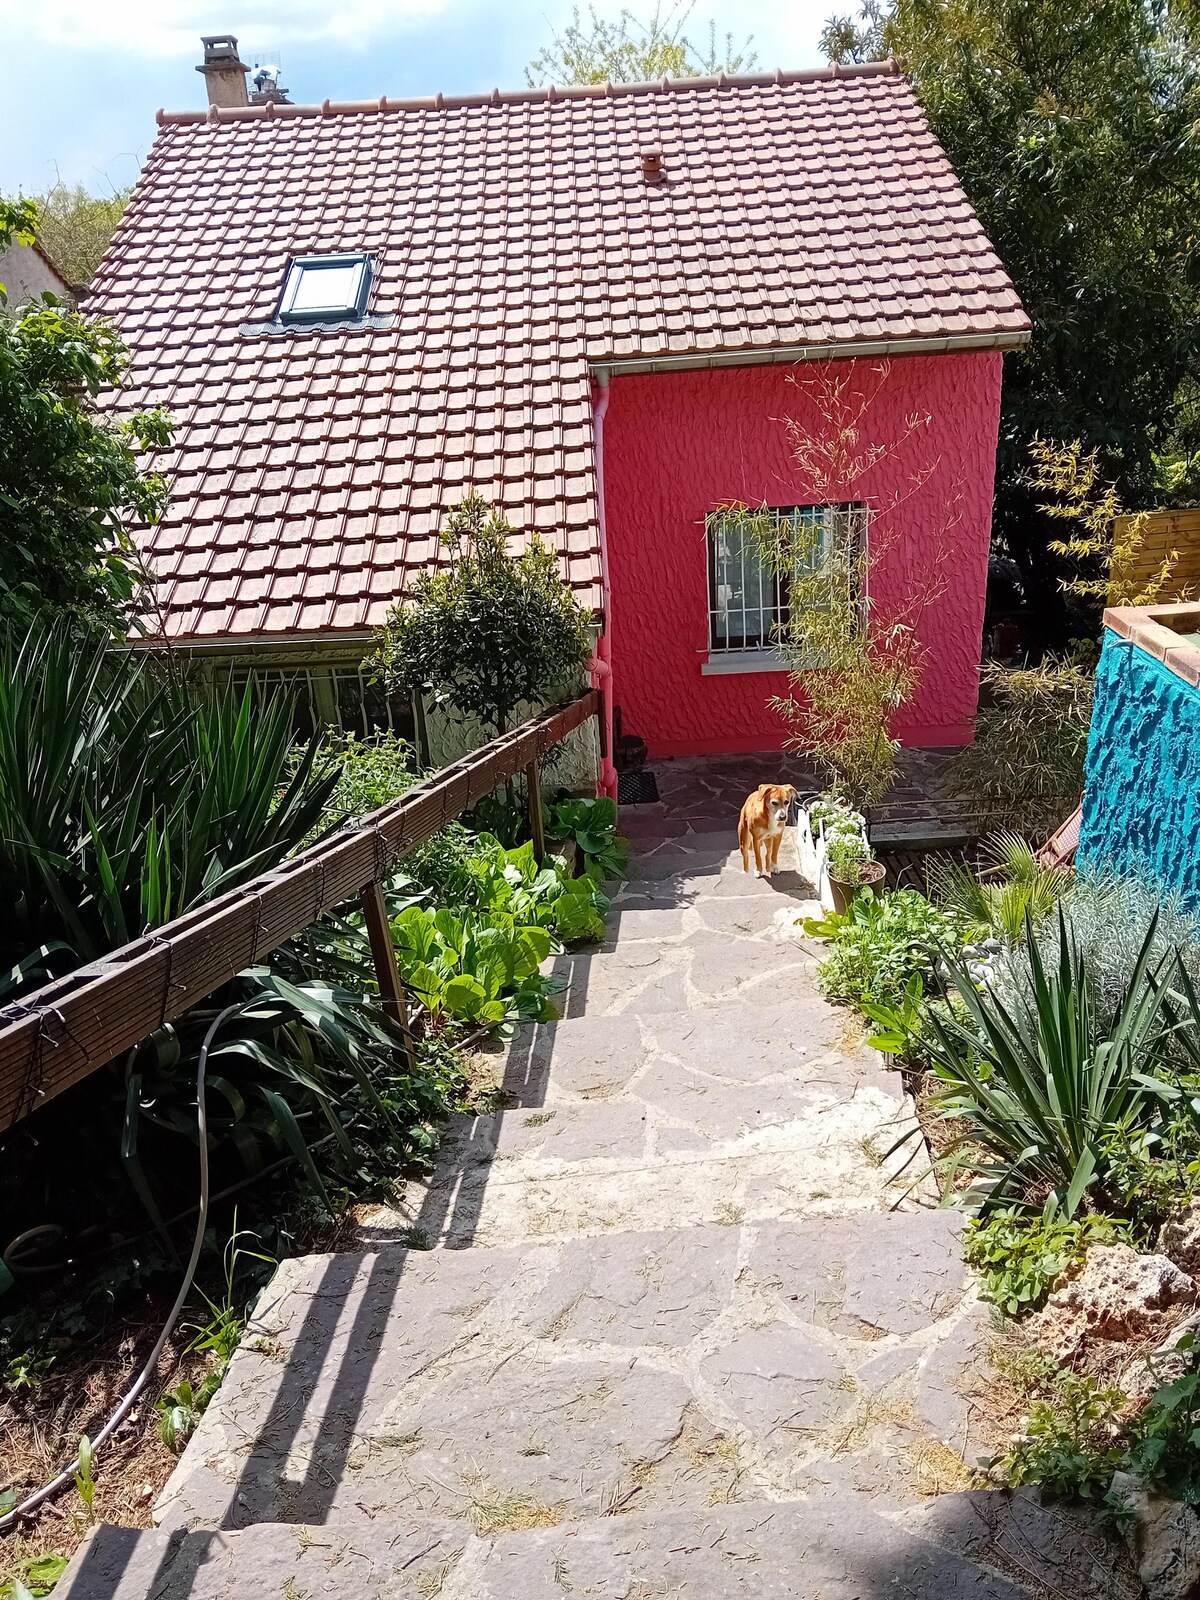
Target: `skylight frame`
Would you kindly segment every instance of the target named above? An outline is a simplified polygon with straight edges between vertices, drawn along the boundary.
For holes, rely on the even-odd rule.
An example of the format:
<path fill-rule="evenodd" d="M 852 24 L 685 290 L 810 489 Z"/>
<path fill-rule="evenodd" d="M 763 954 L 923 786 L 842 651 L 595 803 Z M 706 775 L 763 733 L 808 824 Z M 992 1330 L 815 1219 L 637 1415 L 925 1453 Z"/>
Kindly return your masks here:
<path fill-rule="evenodd" d="M 287 326 L 308 326 L 363 321 L 373 281 L 374 264 L 370 255 L 362 250 L 312 255 L 298 255 L 290 257 L 276 312 L 276 321 Z M 295 302 L 304 284 L 305 275 L 344 270 L 350 266 L 358 267 L 358 277 L 351 297 L 338 303 L 315 307 L 296 309 Z"/>

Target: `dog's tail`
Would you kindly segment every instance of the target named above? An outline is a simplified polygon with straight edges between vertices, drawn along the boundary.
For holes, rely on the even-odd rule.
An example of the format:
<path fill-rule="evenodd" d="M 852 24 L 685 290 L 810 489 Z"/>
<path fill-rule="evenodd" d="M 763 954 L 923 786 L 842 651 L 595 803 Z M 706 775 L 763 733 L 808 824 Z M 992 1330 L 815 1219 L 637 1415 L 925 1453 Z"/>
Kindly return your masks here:
<path fill-rule="evenodd" d="M 750 869 L 749 864 L 749 851 L 751 839 L 751 830 L 744 817 L 739 818 L 738 835 L 739 843 L 743 864 L 743 870 L 748 873 Z"/>

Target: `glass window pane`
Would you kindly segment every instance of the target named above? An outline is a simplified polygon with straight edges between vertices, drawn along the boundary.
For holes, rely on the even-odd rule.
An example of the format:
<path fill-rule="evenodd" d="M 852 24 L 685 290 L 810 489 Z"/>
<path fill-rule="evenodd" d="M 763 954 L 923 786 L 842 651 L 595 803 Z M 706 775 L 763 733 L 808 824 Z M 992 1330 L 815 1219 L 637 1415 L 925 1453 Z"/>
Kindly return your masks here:
<path fill-rule="evenodd" d="M 356 308 L 363 267 L 361 260 L 343 264 L 317 267 L 298 265 L 292 269 L 298 276 L 289 308 L 293 313 L 310 314 L 321 311 L 334 312 L 345 312 Z"/>
<path fill-rule="evenodd" d="M 747 536 L 738 520 L 725 517 L 714 517 L 709 523 L 710 571 L 711 647 L 715 649 L 744 649 L 770 647 L 778 616 L 777 587 L 774 574 L 761 560 L 753 540 Z"/>

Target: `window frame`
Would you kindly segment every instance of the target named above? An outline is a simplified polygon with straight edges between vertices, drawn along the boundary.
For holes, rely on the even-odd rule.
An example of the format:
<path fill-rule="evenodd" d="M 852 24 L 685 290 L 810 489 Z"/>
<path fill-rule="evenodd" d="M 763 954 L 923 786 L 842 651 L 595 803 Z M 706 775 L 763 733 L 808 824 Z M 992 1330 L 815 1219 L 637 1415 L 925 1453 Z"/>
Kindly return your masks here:
<path fill-rule="evenodd" d="M 764 602 L 764 571 L 759 563 L 758 607 L 742 607 L 743 630 L 741 643 L 730 643 L 729 610 L 721 611 L 717 589 L 717 557 L 716 534 L 718 523 L 731 513 L 718 509 L 705 516 L 706 576 L 708 619 L 707 659 L 701 669 L 708 673 L 765 670 L 786 670 L 787 665 L 779 649 L 778 630 L 790 618 L 791 582 L 787 574 L 771 573 L 772 597 L 769 607 Z M 795 520 L 814 512 L 823 513 L 822 562 L 827 561 L 835 548 L 839 531 L 834 514 L 843 514 L 845 531 L 852 533 L 857 551 L 866 550 L 870 508 L 865 501 L 852 501 L 765 507 L 761 508 L 779 519 L 788 518 Z M 763 620 L 770 611 L 772 618 L 769 630 L 761 630 L 756 642 L 746 643 L 745 622 L 747 615 L 757 612 Z M 718 619 L 725 617 L 724 642 L 719 642 Z M 742 550 L 743 585 L 745 581 L 745 543 Z"/>
<path fill-rule="evenodd" d="M 274 319 L 284 326 L 306 326 L 363 321 L 375 274 L 373 258 L 364 250 L 321 254 L 290 256 Z M 352 304 L 337 308 L 322 307 L 309 310 L 294 310 L 294 303 L 306 273 L 336 270 L 354 264 L 359 268 L 359 277 Z"/>

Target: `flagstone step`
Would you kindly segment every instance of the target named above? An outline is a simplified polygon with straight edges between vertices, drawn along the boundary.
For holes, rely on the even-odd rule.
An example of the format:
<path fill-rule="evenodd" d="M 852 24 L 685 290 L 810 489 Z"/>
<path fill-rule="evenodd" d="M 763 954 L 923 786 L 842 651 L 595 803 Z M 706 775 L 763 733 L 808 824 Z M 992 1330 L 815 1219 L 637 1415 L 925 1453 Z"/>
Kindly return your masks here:
<path fill-rule="evenodd" d="M 694 1505 L 803 1494 L 850 1471 L 899 1502 L 927 1492 L 929 1473 L 953 1470 L 951 1487 L 966 1481 L 956 1454 L 971 1443 L 971 1392 L 986 1314 L 972 1296 L 959 1247 L 960 1219 L 945 1210 L 892 1215 L 866 1211 L 831 1218 L 642 1231 L 504 1248 L 318 1256 L 283 1262 L 261 1299 L 245 1339 L 160 1500 L 157 1514 L 170 1525 L 239 1527 L 261 1522 L 370 1523 L 400 1504 L 425 1518 L 472 1519 L 481 1500 L 516 1495 L 567 1523 L 623 1507 Z"/>
<path fill-rule="evenodd" d="M 360 1232 L 366 1242 L 414 1239 L 424 1247 L 466 1248 L 634 1231 L 656 1224 L 675 1227 L 934 1205 L 936 1200 L 912 1107 L 891 1088 L 869 1085 L 847 1099 L 816 1085 L 681 1086 L 683 1069 L 668 1069 L 642 1091 L 649 1097 L 680 1091 L 688 1101 L 657 1106 L 626 1099 L 502 1113 L 476 1119 L 451 1139 L 446 1160 L 427 1183 L 410 1182 L 400 1203 L 363 1213 Z"/>
<path fill-rule="evenodd" d="M 560 1600 L 572 1594 L 595 1600 L 645 1600 L 669 1596 L 692 1600 L 1025 1600 L 1048 1595 L 1087 1595 L 1090 1600 L 1132 1600 L 1136 1592 L 1115 1539 L 1078 1517 L 1041 1506 L 1029 1495 L 983 1494 L 941 1496 L 924 1515 L 883 1516 L 862 1497 L 837 1492 L 781 1501 L 762 1500 L 646 1512 L 635 1508 L 572 1524 L 538 1523 L 534 1509 L 516 1499 L 481 1503 L 475 1525 L 413 1518 L 400 1500 L 372 1523 L 359 1527 L 263 1524 L 246 1531 L 96 1529 L 76 1556 L 58 1591 L 69 1600 L 240 1600 L 250 1594 L 294 1600 L 349 1594 L 366 1600 Z"/>

